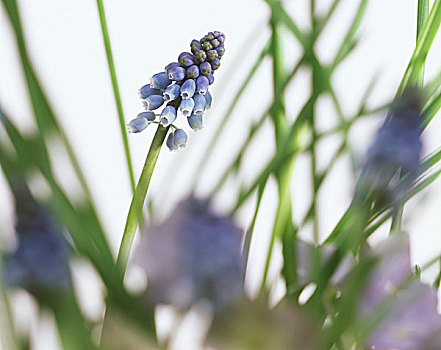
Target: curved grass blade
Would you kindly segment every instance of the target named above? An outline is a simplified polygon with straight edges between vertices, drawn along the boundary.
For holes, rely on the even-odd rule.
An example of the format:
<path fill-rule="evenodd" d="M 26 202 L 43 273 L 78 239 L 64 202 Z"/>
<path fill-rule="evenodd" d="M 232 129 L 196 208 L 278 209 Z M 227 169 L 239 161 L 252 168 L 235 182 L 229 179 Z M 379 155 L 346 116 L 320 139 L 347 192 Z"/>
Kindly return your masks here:
<path fill-rule="evenodd" d="M 100 20 L 103 38 L 107 59 L 109 71 L 111 79 L 118 116 L 120 129 L 123 142 L 127 166 L 132 191 L 134 194 L 135 188 L 135 184 L 134 175 L 130 151 L 127 134 L 125 126 L 125 121 L 121 98 L 116 73 L 108 30 L 103 2 L 102 0 L 97 0 L 97 4 Z"/>

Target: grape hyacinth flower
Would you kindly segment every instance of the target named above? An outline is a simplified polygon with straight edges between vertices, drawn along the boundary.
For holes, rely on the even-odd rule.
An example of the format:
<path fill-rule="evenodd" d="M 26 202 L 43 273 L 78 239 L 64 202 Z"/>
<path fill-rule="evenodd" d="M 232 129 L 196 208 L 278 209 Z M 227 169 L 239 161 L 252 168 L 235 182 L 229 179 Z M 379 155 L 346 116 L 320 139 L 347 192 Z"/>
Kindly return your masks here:
<path fill-rule="evenodd" d="M 150 122 L 154 121 L 156 117 L 154 113 L 150 111 L 146 111 L 148 112 L 143 112 L 139 113 L 137 117 L 127 124 L 127 126 L 129 133 L 138 133 L 142 131 L 148 126 L 149 122 Z"/>
<path fill-rule="evenodd" d="M 179 308 L 186 309 L 196 302 L 204 300 L 209 302 L 216 311 L 220 311 L 243 296 L 243 285 L 244 263 L 241 254 L 241 230 L 237 228 L 229 217 L 222 217 L 214 213 L 204 201 L 192 197 L 179 204 L 170 216 L 162 224 L 149 228 L 148 234 L 144 235 L 136 254 L 135 260 L 146 272 L 148 280 L 149 296 L 154 303 L 164 303 L 173 305 Z"/>
<path fill-rule="evenodd" d="M 150 84 L 147 84 L 145 85 L 139 89 L 139 95 L 141 99 L 145 99 L 150 96 L 152 95 L 156 95 L 160 94 L 160 89 L 156 89 L 152 88 Z"/>
<path fill-rule="evenodd" d="M 3 278 L 6 286 L 22 287 L 32 294 L 39 296 L 47 292 L 70 290 L 72 285 L 70 271 L 68 263 L 69 253 L 67 244 L 63 237 L 59 228 L 45 209 L 34 200 L 26 184 L 22 181 L 18 181 L 12 185 L 15 203 L 16 221 L 16 230 L 18 241 L 18 249 L 5 257 L 3 269 Z"/>
<path fill-rule="evenodd" d="M 187 79 L 183 84 L 180 91 L 181 91 L 181 95 L 182 99 L 187 99 L 192 98 L 195 92 L 196 88 L 196 84 L 194 80 L 192 79 Z"/>
<path fill-rule="evenodd" d="M 202 129 L 203 127 L 203 115 L 201 114 L 192 114 L 191 116 L 187 118 L 189 126 L 195 131 L 198 131 Z"/>
<path fill-rule="evenodd" d="M 175 121 L 176 117 L 176 109 L 172 106 L 168 106 L 164 108 L 161 114 L 161 116 L 160 123 L 165 127 L 172 124 Z"/>
<path fill-rule="evenodd" d="M 368 349 L 384 350 L 395 349 L 405 350 L 426 349 L 425 344 L 431 340 L 435 335 L 441 333 L 441 316 L 437 311 L 437 292 L 435 288 L 424 284 L 417 279 L 413 280 L 410 284 L 403 288 L 403 284 L 412 274 L 410 259 L 409 236 L 402 231 L 391 236 L 385 241 L 378 245 L 374 251 L 380 260 L 370 276 L 362 298 L 360 311 L 363 316 L 378 311 L 379 306 L 383 311 L 386 306 L 381 305 L 389 295 L 395 295 L 388 305 L 387 314 L 380 321 L 367 340 Z"/>
<path fill-rule="evenodd" d="M 214 71 L 219 68 L 221 59 L 225 52 L 224 44 L 225 40 L 225 35 L 217 30 L 209 33 L 199 40 L 192 40 L 190 44 L 190 52 L 183 52 L 179 55 L 176 62 L 172 62 L 165 66 L 164 71 L 153 75 L 149 83 L 140 88 L 139 92 L 144 108 L 154 115 L 161 115 L 159 122 L 162 126 L 167 127 L 172 125 L 178 117 L 178 112 L 187 118 L 189 126 L 196 131 L 202 129 L 203 123 L 203 114 L 212 106 L 212 96 L 209 91 L 209 86 L 214 83 Z M 139 115 L 126 125 L 130 133 L 137 133 L 146 129 L 149 123 L 155 122 L 155 119 L 143 119 Z M 185 146 L 187 140 L 185 137 L 185 142 L 180 142 L 179 146 L 173 141 L 176 136 L 176 130 L 168 136 L 166 143 L 170 150 L 176 150 Z M 162 112 L 152 112 L 164 106 L 166 104 Z"/>
<path fill-rule="evenodd" d="M 178 84 L 174 84 L 169 86 L 168 86 L 163 93 L 163 97 L 165 102 L 173 101 L 174 100 L 179 97 L 181 89 L 181 88 Z"/>
<path fill-rule="evenodd" d="M 357 185 L 356 196 L 364 198 L 373 198 L 382 205 L 390 203 L 394 201 L 404 192 L 409 188 L 417 176 L 420 168 L 422 148 L 421 133 L 421 102 L 420 91 L 415 88 L 408 87 L 392 106 L 391 115 L 377 133 L 375 141 L 369 150 L 366 163 L 362 171 Z M 398 170 L 401 170 L 401 176 L 406 175 L 400 186 L 392 191 L 391 181 Z"/>
<path fill-rule="evenodd" d="M 164 102 L 164 100 L 162 96 L 160 95 L 151 95 L 142 101 L 146 110 L 154 110 L 160 107 Z"/>

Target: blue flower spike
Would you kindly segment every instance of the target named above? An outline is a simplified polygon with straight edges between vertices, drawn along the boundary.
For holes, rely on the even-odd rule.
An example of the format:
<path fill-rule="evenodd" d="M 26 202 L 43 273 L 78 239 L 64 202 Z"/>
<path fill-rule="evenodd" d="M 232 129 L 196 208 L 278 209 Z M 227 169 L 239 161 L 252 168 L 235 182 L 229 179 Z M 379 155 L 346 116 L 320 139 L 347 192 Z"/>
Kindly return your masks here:
<path fill-rule="evenodd" d="M 196 115 L 197 114 L 192 114 L 191 116 L 187 118 L 189 126 L 195 131 L 199 131 L 199 130 L 203 129 L 203 116 L 202 114 Z"/>
<path fill-rule="evenodd" d="M 163 110 L 161 114 L 160 122 L 162 126 L 166 127 L 170 125 L 176 120 L 177 114 L 175 107 L 171 106 L 166 106 Z"/>
<path fill-rule="evenodd" d="M 208 89 L 214 82 L 214 73 L 220 66 L 220 61 L 225 52 L 224 44 L 226 35 L 219 31 L 210 32 L 199 40 L 191 40 L 189 53 L 185 51 L 180 53 L 176 62 L 172 62 L 166 65 L 163 71 L 152 76 L 150 83 L 140 87 L 139 94 L 146 112 L 142 112 L 134 119 L 127 124 L 128 133 L 138 133 L 146 129 L 149 123 L 155 122 L 164 127 L 172 126 L 173 131 L 168 136 L 166 144 L 170 150 L 175 151 L 185 146 L 188 137 L 184 130 L 176 128 L 173 124 L 176 120 L 178 111 L 186 118 L 191 129 L 197 131 L 203 129 L 203 114 L 212 106 L 212 97 Z M 154 111 L 167 104 L 161 111 Z M 155 118 L 160 114 L 159 121 Z"/>
<path fill-rule="evenodd" d="M 154 75 L 152 77 L 150 81 L 150 87 L 156 89 L 165 89 L 171 82 L 167 73 L 166 72 L 162 72 Z"/>
<path fill-rule="evenodd" d="M 196 82 L 192 79 L 187 79 L 183 84 L 180 90 L 182 99 L 187 99 L 192 98 L 196 90 Z"/>
<path fill-rule="evenodd" d="M 181 88 L 180 87 L 178 84 L 172 84 L 167 87 L 163 93 L 163 97 L 166 103 L 167 102 L 172 101 L 179 97 Z"/>

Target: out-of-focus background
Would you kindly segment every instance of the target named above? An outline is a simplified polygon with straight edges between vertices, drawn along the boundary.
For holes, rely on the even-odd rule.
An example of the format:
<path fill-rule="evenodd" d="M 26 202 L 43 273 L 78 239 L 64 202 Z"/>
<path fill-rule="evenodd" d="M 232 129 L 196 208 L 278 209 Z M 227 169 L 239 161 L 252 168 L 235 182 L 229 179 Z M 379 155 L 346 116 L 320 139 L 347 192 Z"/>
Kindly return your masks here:
<path fill-rule="evenodd" d="M 204 130 L 198 133 L 190 132 L 188 148 L 172 154 L 164 147 L 154 174 L 148 196 L 153 202 L 157 221 L 166 216 L 176 203 L 187 195 L 195 175 L 195 167 L 217 129 L 218 122 L 231 103 L 231 99 L 262 48 L 269 34 L 267 27 L 269 9 L 263 0 L 221 1 L 193 0 L 133 1 L 104 1 L 125 116 L 128 123 L 142 108 L 136 91 L 168 63 L 176 60 L 180 51 L 188 51 L 190 40 L 201 37 L 209 31 L 220 30 L 226 34 L 226 52 L 212 89 L 213 107 L 206 115 Z M 131 198 L 131 194 L 115 106 L 100 29 L 96 5 L 93 1 L 79 0 L 72 2 L 50 0 L 28 1 L 19 2 L 28 47 L 37 72 L 60 120 L 74 146 L 86 174 L 112 247 L 117 252 Z M 415 43 L 417 0 L 370 0 L 360 32 L 360 44 L 334 75 L 333 83 L 347 115 L 355 113 L 363 93 L 376 74 L 378 81 L 368 105 L 376 106 L 392 99 L 411 56 Z M 269 60 L 264 62 L 232 116 L 218 146 L 206 165 L 196 191 L 201 197 L 210 190 L 246 136 L 247 125 L 258 118 L 272 100 L 272 88 L 270 84 L 271 64 Z M 22 130 L 33 128 L 32 111 L 26 90 L 13 36 L 4 10 L 0 7 L 0 102 Z M 410 201 L 405 210 L 404 228 L 411 235 L 413 263 L 422 264 L 441 252 L 440 182 Z M 324 239 L 344 212 L 351 198 L 354 183 L 348 159 L 342 159 L 336 165 L 319 195 L 320 235 Z M 264 195 L 263 206 L 256 227 L 247 281 L 248 292 L 252 294 L 257 285 L 272 225 L 277 196 L 275 183 L 270 184 Z M 344 0 L 328 25 L 330 29 L 318 41 L 315 49 L 322 62 L 329 62 L 335 53 L 358 3 L 354 1 Z M 253 144 L 240 171 L 246 181 L 251 181 L 274 152 L 272 127 L 270 122 L 259 131 L 258 139 Z M 83 305 L 91 318 L 101 318 L 103 307 L 99 283 L 91 270 L 78 261 L 75 277 L 85 282 L 78 292 L 84 294 Z M 292 181 L 292 194 L 294 201 L 294 220 L 300 220 L 308 206 L 311 196 L 309 179 L 301 169 L 308 167 L 308 159 L 300 155 Z M 383 112 L 360 121 L 351 134 L 351 143 L 360 164 L 376 129 L 385 117 Z M 14 246 L 11 196 L 4 180 L 0 177 L 0 234 L 2 245 Z M 309 71 L 303 70 L 287 88 L 286 101 L 287 114 L 294 117 L 309 95 Z M 154 131 L 151 127 L 142 133 L 129 136 L 136 178 L 140 173 Z M 309 2 L 288 0 L 283 3 L 300 26 L 308 27 Z M 327 99 L 320 99 L 318 129 L 327 130 L 336 123 L 336 116 Z M 424 133 L 425 153 L 439 146 L 441 123 L 438 115 Z M 53 157 L 59 157 L 58 177 L 69 193 L 75 193 L 76 184 L 63 156 L 55 151 Z M 230 182 L 214 200 L 218 210 L 226 212 L 233 203 L 232 194 L 240 184 Z M 441 61 L 441 39 L 438 35 L 433 45 L 426 65 L 426 77 L 433 76 Z M 301 55 L 300 47 L 292 38 L 284 47 L 287 67 L 291 67 Z M 339 143 L 331 139 L 319 146 L 320 161 L 326 162 Z M 251 220 L 253 204 L 251 200 L 238 214 L 238 224 L 245 228 Z M 31 190 L 44 195 L 44 186 L 37 178 Z M 317 10 L 325 12 L 331 1 L 317 1 Z M 54 345 L 49 341 L 39 346 L 48 350 Z M 306 228 L 300 235 L 306 239 L 310 233 Z M 277 269 L 278 260 L 276 255 L 272 268 Z M 17 302 L 31 303 L 18 296 Z M 129 270 L 129 278 L 137 272 Z M 184 120 L 176 123 L 186 127 Z"/>

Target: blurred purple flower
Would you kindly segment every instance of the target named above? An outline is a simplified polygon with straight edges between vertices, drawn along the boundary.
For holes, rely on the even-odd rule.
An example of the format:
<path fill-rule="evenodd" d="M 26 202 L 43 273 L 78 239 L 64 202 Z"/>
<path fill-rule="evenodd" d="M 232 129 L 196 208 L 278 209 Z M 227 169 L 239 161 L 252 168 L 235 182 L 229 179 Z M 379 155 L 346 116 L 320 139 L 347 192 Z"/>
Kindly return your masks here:
<path fill-rule="evenodd" d="M 369 278 L 365 294 L 362 299 L 361 312 L 365 315 L 369 313 L 390 295 L 397 293 L 390 301 L 387 315 L 379 323 L 374 331 L 370 335 L 367 341 L 368 349 L 383 350 L 397 349 L 404 350 L 413 350 L 424 349 L 424 344 L 437 332 L 441 332 L 441 316 L 437 312 L 437 300 L 436 289 L 415 280 L 406 288 L 399 290 L 411 273 L 409 251 L 409 237 L 403 233 L 398 233 L 391 236 L 375 250 L 381 259 Z"/>
<path fill-rule="evenodd" d="M 357 195 L 362 197 L 371 196 L 385 204 L 395 200 L 402 192 L 406 191 L 418 174 L 420 166 L 422 148 L 421 133 L 421 100 L 420 91 L 414 88 L 408 87 L 392 106 L 391 116 L 378 131 L 374 142 L 369 150 L 366 163 L 361 173 L 357 186 Z M 390 187 L 394 174 L 401 168 L 401 175 L 407 174 L 406 181 L 403 181 L 401 186 L 392 192 Z"/>
<path fill-rule="evenodd" d="M 71 288 L 71 277 L 68 262 L 69 253 L 67 244 L 61 234 L 60 229 L 45 209 L 34 200 L 25 183 L 17 181 L 12 187 L 15 200 L 16 224 L 16 231 L 19 241 L 17 250 L 5 257 L 3 269 L 3 278 L 6 286 L 19 286 L 33 294 L 37 294 L 50 290 L 59 290 Z"/>
<path fill-rule="evenodd" d="M 136 261 L 146 271 L 148 278 L 149 295 L 154 303 L 172 304 L 180 308 L 187 308 L 200 299 L 210 301 L 215 310 L 219 311 L 234 301 L 242 295 L 243 289 L 244 264 L 241 254 L 241 230 L 237 228 L 229 217 L 222 217 L 214 213 L 206 202 L 191 197 L 179 204 L 169 217 L 160 225 L 150 228 L 141 242 L 136 255 Z"/>

